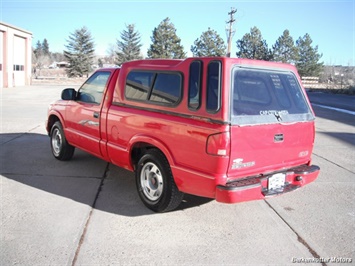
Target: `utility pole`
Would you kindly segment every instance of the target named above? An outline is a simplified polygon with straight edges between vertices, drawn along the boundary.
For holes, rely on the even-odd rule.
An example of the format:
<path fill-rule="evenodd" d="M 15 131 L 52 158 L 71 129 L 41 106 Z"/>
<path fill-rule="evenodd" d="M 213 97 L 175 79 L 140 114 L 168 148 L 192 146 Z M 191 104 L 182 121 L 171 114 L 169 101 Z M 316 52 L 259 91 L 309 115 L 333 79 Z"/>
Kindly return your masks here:
<path fill-rule="evenodd" d="M 227 55 L 225 56 L 230 57 L 231 55 L 232 39 L 235 33 L 235 30 L 233 29 L 233 25 L 235 21 L 234 16 L 234 15 L 237 11 L 237 9 L 233 8 L 231 8 L 231 11 L 227 14 L 230 16 L 230 20 L 226 22 L 227 25 L 226 30 L 228 45 L 227 51 Z"/>

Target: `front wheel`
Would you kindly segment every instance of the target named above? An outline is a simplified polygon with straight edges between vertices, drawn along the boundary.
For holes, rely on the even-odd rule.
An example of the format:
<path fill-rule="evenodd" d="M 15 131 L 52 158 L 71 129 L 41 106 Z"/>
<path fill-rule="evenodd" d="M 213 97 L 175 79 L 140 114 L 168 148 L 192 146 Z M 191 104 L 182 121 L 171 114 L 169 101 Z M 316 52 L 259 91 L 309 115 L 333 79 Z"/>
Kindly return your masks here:
<path fill-rule="evenodd" d="M 75 147 L 74 147 L 68 143 L 65 137 L 63 129 L 61 124 L 58 120 L 57 122 L 55 122 L 51 129 L 50 134 L 50 140 L 52 153 L 55 158 L 62 161 L 69 160 L 71 159 L 74 153 Z"/>
<path fill-rule="evenodd" d="M 182 200 L 184 194 L 179 191 L 174 181 L 170 166 L 165 156 L 157 149 L 150 149 L 142 156 L 138 163 L 136 173 L 136 184 L 139 196 L 145 205 L 150 209 L 156 212 L 165 212 L 173 210 L 179 206 Z"/>

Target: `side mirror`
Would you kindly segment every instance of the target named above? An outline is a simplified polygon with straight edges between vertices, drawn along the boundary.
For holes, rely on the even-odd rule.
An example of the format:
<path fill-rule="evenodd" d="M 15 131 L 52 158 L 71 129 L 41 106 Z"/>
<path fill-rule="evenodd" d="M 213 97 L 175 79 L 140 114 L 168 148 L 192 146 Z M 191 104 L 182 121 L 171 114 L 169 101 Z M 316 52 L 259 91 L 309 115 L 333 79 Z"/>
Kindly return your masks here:
<path fill-rule="evenodd" d="M 67 88 L 63 90 L 61 95 L 61 99 L 64 100 L 75 100 L 76 98 L 77 93 L 75 89 L 71 88 Z"/>

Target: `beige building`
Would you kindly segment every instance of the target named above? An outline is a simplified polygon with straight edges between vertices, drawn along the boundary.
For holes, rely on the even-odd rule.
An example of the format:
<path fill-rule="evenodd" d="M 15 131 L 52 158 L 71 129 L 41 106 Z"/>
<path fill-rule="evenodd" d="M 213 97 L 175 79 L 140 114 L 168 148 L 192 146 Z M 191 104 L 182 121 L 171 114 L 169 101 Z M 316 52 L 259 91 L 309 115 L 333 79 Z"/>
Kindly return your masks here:
<path fill-rule="evenodd" d="M 31 49 L 32 41 L 32 33 L 30 32 L 13 26 L 2 22 L 0 22 L 0 88 L 6 88 L 18 86 L 30 85 L 31 79 L 31 69 L 32 47 Z"/>

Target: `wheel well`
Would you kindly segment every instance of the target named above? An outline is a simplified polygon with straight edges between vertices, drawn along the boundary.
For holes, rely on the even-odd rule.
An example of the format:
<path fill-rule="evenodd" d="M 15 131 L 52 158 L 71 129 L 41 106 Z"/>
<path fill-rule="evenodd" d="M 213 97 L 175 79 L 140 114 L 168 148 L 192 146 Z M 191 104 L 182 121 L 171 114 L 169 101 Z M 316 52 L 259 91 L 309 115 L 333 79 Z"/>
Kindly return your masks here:
<path fill-rule="evenodd" d="M 142 142 L 137 142 L 139 143 L 135 143 L 131 151 L 131 162 L 134 170 L 136 170 L 136 166 L 141 157 L 145 154 L 147 150 L 152 149 L 156 149 L 162 151 L 155 146 L 148 143 Z"/>
<path fill-rule="evenodd" d="M 49 135 L 50 133 L 51 129 L 55 122 L 60 121 L 58 117 L 54 115 L 52 115 L 48 118 L 47 125 L 47 129 Z"/>

